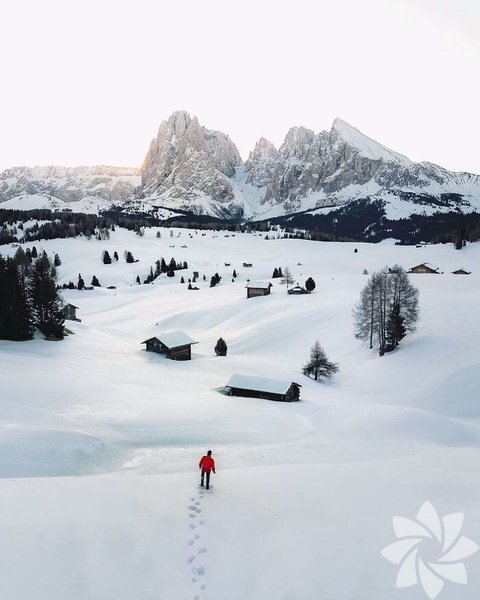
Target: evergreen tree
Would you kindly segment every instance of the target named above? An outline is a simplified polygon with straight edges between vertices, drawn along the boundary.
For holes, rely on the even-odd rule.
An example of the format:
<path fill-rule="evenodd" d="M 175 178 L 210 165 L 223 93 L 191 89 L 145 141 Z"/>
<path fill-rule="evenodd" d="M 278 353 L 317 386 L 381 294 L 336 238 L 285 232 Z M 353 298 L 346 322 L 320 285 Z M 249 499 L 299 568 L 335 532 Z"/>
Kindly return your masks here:
<path fill-rule="evenodd" d="M 232 277 L 235 278 L 237 277 L 237 274 L 235 268 L 233 271 Z"/>
<path fill-rule="evenodd" d="M 177 265 L 175 259 L 172 257 L 169 264 L 169 270 L 172 271 L 177 270 Z"/>
<path fill-rule="evenodd" d="M 168 271 L 168 267 L 167 267 L 165 259 L 162 256 L 161 260 L 161 264 L 160 269 L 162 273 L 166 273 Z"/>
<path fill-rule="evenodd" d="M 31 252 L 31 256 L 33 260 L 34 259 L 38 258 L 38 255 L 37 250 L 35 246 L 34 245 Z"/>
<path fill-rule="evenodd" d="M 126 261 L 127 263 L 131 263 L 135 262 L 133 255 L 130 251 L 127 251 L 126 254 Z"/>
<path fill-rule="evenodd" d="M 204 273 L 203 277 L 203 281 L 206 281 L 206 276 Z"/>
<path fill-rule="evenodd" d="M 103 253 L 103 263 L 106 264 L 111 264 L 112 262 L 109 252 L 106 249 Z"/>
<path fill-rule="evenodd" d="M 141 281 L 139 276 L 137 276 L 136 280 L 137 284 L 141 284 Z"/>
<path fill-rule="evenodd" d="M 83 278 L 82 278 L 80 273 L 78 277 L 77 288 L 79 290 L 83 290 L 85 286 L 85 284 Z"/>
<path fill-rule="evenodd" d="M 192 286 L 190 282 L 188 285 L 188 289 L 191 290 L 192 290 Z"/>
<path fill-rule="evenodd" d="M 316 381 L 323 378 L 331 378 L 338 370 L 338 365 L 329 361 L 325 352 L 317 340 L 311 350 L 309 359 L 303 368 L 303 374 L 309 376 L 313 376 Z"/>
<path fill-rule="evenodd" d="M 174 277 L 175 275 L 175 271 L 173 269 L 169 269 L 167 272 L 167 277 Z"/>
<path fill-rule="evenodd" d="M 119 256 L 117 251 L 114 251 L 114 252 L 113 256 L 115 261 L 118 261 L 119 260 Z M 112 230 L 113 232 L 113 227 Z"/>
<path fill-rule="evenodd" d="M 210 287 L 213 287 L 217 285 L 217 279 L 214 274 L 211 278 L 210 283 Z"/>
<path fill-rule="evenodd" d="M 228 349 L 226 343 L 223 338 L 219 338 L 214 348 L 214 350 L 217 356 L 225 356 L 227 355 L 227 351 Z"/>
<path fill-rule="evenodd" d="M 184 277 L 182 275 L 180 282 L 181 283 L 183 283 L 181 284 L 185 283 Z"/>
<path fill-rule="evenodd" d="M 278 273 L 278 269 L 275 267 L 272 274 L 272 278 L 278 278 L 279 274 Z"/>
<path fill-rule="evenodd" d="M 315 281 L 313 280 L 314 279 L 310 277 L 306 280 L 305 285 L 305 289 L 309 292 L 311 293 L 315 288 L 316 286 Z"/>
<path fill-rule="evenodd" d="M 26 277 L 29 273 L 31 261 L 31 256 L 29 257 L 22 247 L 19 247 L 16 252 L 13 259 L 15 263 L 19 268 L 23 277 Z"/>
<path fill-rule="evenodd" d="M 29 291 L 32 304 L 34 322 L 36 326 L 47 338 L 56 339 L 63 339 L 64 333 L 64 316 L 62 300 L 57 289 L 55 280 L 51 275 L 52 266 L 45 252 L 37 259 L 33 265 L 29 285 Z"/>
<path fill-rule="evenodd" d="M 157 231 L 156 236 L 157 238 L 161 238 L 161 234 L 160 231 Z"/>
<path fill-rule="evenodd" d="M 61 265 L 61 260 L 57 252 L 54 257 L 54 266 L 57 267 Z"/>
<path fill-rule="evenodd" d="M 27 340 L 33 337 L 34 328 L 31 311 L 31 307 L 27 293 L 26 282 L 20 266 L 17 265 L 14 259 L 8 258 L 4 259 L 0 254 L 0 339 L 5 339 L 17 341 Z"/>
<path fill-rule="evenodd" d="M 188 269 L 188 265 L 187 261 L 184 261 L 183 264 L 183 269 Z"/>
<path fill-rule="evenodd" d="M 91 285 L 97 287 L 101 287 L 100 283 L 97 277 L 94 275 L 92 278 Z"/>
<path fill-rule="evenodd" d="M 282 269 L 280 266 L 278 269 L 278 276 L 279 278 L 283 278 L 283 274 Z"/>

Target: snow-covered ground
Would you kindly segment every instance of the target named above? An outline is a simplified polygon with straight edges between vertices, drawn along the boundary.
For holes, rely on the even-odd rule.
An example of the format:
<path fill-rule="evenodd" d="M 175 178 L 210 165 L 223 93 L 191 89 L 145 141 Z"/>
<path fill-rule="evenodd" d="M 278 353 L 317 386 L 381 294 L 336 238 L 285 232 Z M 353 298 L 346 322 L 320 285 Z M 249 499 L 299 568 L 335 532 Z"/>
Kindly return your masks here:
<path fill-rule="evenodd" d="M 87 285 L 95 274 L 104 287 L 90 291 L 65 291 L 64 299 L 78 306 L 81 323 L 67 322 L 74 333 L 59 344 L 38 339 L 21 343 L 0 341 L 0 465 L 1 563 L 0 598 L 7 600 L 185 600 L 382 600 L 386 598 L 426 598 L 422 588 L 395 589 L 397 568 L 379 554 L 393 540 L 392 515 L 412 517 L 427 499 L 442 513 L 465 512 L 464 534 L 480 543 L 480 401 L 479 243 L 456 252 L 452 245 L 416 247 L 264 239 L 264 235 L 180 230 L 165 230 L 147 229 L 144 238 L 118 228 L 108 241 L 78 239 L 35 242 L 37 249 L 61 255 L 60 282 L 76 281 L 80 272 Z M 421 318 L 417 332 L 404 340 L 397 352 L 380 358 L 353 337 L 351 311 L 367 278 L 362 272 L 398 262 L 408 268 L 425 261 L 438 266 L 444 275 L 411 275 L 420 292 Z M 301 382 L 301 402 L 287 404 L 224 395 L 221 390 L 233 372 Z M 276 279 L 270 296 L 246 299 L 245 281 L 269 278 L 274 268 L 288 265 L 300 284 L 311 275 L 318 286 L 312 295 L 290 297 Z M 192 362 L 175 362 L 145 351 L 141 342 L 152 335 L 182 330 L 195 340 Z M 341 369 L 332 383 L 318 384 L 301 375 L 301 368 L 316 338 Z M 480 553 L 467 560 L 468 586 L 446 583 L 441 599 L 477 598 L 480 591 Z M 156 259 L 188 261 L 189 269 L 147 285 L 135 285 L 137 274 L 143 281 Z M 198 489 L 197 460 L 211 447 L 218 467 L 211 494 Z M 199 270 L 198 291 L 188 291 L 179 276 L 187 277 Z M 219 336 L 227 340 L 228 356 L 217 358 L 212 350 Z M 120 254 L 120 262 L 104 266 L 100 257 L 103 250 Z M 223 277 L 219 287 L 209 288 L 209 280 L 216 271 Z M 125 264 L 123 250 L 130 250 L 140 262 Z M 461 266 L 473 272 L 468 277 L 449 274 Z M 16 251 L 3 245 L 1 253 Z"/>

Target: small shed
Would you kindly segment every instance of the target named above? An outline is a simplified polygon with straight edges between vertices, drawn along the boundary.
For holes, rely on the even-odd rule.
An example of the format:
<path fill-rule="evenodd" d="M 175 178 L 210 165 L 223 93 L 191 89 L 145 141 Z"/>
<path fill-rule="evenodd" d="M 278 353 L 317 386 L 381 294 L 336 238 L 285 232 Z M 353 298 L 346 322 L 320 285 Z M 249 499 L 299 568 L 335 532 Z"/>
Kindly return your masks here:
<path fill-rule="evenodd" d="M 77 318 L 76 313 L 78 309 L 78 307 L 72 304 L 68 303 L 63 307 L 64 317 L 67 320 L 71 320 L 79 322 L 81 322 L 81 319 Z"/>
<path fill-rule="evenodd" d="M 270 294 L 270 290 L 273 285 L 269 282 L 260 282 L 248 282 L 245 287 L 247 290 L 247 298 L 255 297 L 260 296 L 264 296 Z"/>
<path fill-rule="evenodd" d="M 249 268 L 253 266 L 253 263 L 249 263 L 243 262 L 243 267 L 248 268 Z"/>
<path fill-rule="evenodd" d="M 229 395 L 235 396 L 252 397 L 285 402 L 296 401 L 300 399 L 300 389 L 301 385 L 295 382 L 284 381 L 280 380 L 261 377 L 238 374 L 233 374 L 230 378 L 226 385 Z"/>
<path fill-rule="evenodd" d="M 411 268 L 408 272 L 409 273 L 436 274 L 440 274 L 439 268 L 429 263 L 422 263 Z"/>
<path fill-rule="evenodd" d="M 461 268 L 454 271 L 453 270 L 452 274 L 459 275 L 467 275 L 471 274 L 471 272 L 464 270 L 466 269 Z"/>
<path fill-rule="evenodd" d="M 306 289 L 299 285 L 297 285 L 287 290 L 288 294 L 293 295 L 309 294 L 310 292 L 309 293 Z"/>
<path fill-rule="evenodd" d="M 191 360 L 191 345 L 198 343 L 189 337 L 188 335 L 181 331 L 176 331 L 152 337 L 141 343 L 146 345 L 146 350 L 148 351 L 160 353 L 173 360 Z"/>

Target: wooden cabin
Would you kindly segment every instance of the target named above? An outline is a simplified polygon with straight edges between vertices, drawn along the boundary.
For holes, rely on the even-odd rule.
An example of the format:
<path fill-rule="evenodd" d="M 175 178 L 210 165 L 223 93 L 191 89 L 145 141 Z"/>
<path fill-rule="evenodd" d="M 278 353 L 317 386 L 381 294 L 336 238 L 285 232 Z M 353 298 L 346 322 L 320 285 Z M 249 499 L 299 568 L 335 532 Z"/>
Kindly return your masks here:
<path fill-rule="evenodd" d="M 471 272 L 464 270 L 466 269 L 461 268 L 457 270 L 452 272 L 452 274 L 459 275 L 467 275 L 471 274 Z"/>
<path fill-rule="evenodd" d="M 146 344 L 146 350 L 163 354 L 168 358 L 174 360 L 191 360 L 191 345 L 198 343 L 181 331 L 174 332 L 163 334 L 145 340 L 142 344 Z"/>
<path fill-rule="evenodd" d="M 71 320 L 79 322 L 81 322 L 81 319 L 77 318 L 76 314 L 76 310 L 79 308 L 72 304 L 68 303 L 63 307 L 64 316 L 65 320 Z"/>
<path fill-rule="evenodd" d="M 287 290 L 288 294 L 293 295 L 309 294 L 310 292 L 309 293 L 306 289 L 299 285 L 297 285 Z"/>
<path fill-rule="evenodd" d="M 283 381 L 275 379 L 238 374 L 233 374 L 226 385 L 229 395 L 235 396 L 252 397 L 270 400 L 288 402 L 300 400 L 300 391 L 301 385 L 295 382 Z"/>
<path fill-rule="evenodd" d="M 269 295 L 272 284 L 269 282 L 248 282 L 245 287 L 247 290 L 247 298 Z"/>
<path fill-rule="evenodd" d="M 243 267 L 248 268 L 253 266 L 253 263 L 249 263 L 243 262 Z"/>
<path fill-rule="evenodd" d="M 423 263 L 418 265 L 411 268 L 408 272 L 408 273 L 431 274 L 440 274 L 439 268 L 429 263 Z"/>

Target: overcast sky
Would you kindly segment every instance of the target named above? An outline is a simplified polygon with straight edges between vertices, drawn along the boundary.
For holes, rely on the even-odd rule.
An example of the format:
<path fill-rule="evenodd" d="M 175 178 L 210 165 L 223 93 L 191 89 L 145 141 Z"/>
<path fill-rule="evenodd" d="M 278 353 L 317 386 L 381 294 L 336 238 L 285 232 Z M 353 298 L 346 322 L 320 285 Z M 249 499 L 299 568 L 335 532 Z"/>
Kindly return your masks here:
<path fill-rule="evenodd" d="M 261 135 L 280 145 L 289 127 L 302 124 L 316 131 L 329 128 L 337 115 L 376 140 L 414 160 L 430 160 L 451 169 L 480 173 L 480 0 L 242 0 L 84 0 L 75 3 L 64 0 L 3 0 L 0 10 L 1 21 L 0 170 L 11 166 L 103 164 L 139 166 L 160 123 L 175 110 L 186 109 L 208 128 L 227 132 L 245 158 Z"/>

